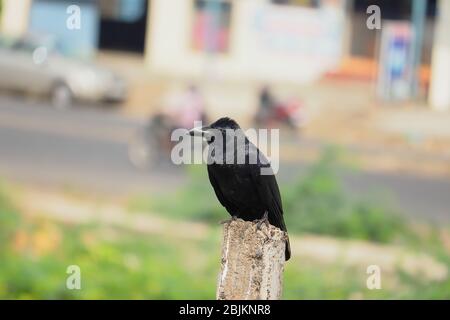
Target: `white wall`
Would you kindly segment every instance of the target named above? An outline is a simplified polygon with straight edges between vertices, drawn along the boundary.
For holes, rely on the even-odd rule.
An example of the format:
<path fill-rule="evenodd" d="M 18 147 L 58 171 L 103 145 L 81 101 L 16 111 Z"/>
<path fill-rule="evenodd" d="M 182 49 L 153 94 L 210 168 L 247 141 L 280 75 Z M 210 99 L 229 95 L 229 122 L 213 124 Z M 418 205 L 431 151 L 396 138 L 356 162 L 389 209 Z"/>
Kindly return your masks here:
<path fill-rule="evenodd" d="M 439 111 L 450 110 L 450 37 L 449 33 L 450 27 L 450 1 L 446 0 L 440 0 L 438 4 L 438 10 L 439 14 L 437 19 L 434 44 L 433 48 L 431 78 L 429 98 L 429 102 L 432 108 Z"/>
<path fill-rule="evenodd" d="M 0 0 L 2 3 L 2 10 L 0 18 L 0 31 L 5 34 L 12 36 L 19 36 L 25 33 L 28 27 L 29 13 L 31 2 L 31 0 Z"/>
<path fill-rule="evenodd" d="M 193 50 L 190 46 L 193 11 L 193 0 L 151 0 L 146 56 L 147 66 L 159 74 L 183 77 L 198 77 L 207 76 L 229 80 L 285 81 L 301 83 L 313 80 L 325 72 L 337 66 L 342 54 L 342 47 L 344 39 L 344 11 L 343 4 L 337 9 L 322 8 L 322 10 L 269 5 L 266 0 L 246 0 L 232 1 L 231 31 L 229 53 L 211 56 Z M 311 33 L 319 31 L 318 38 L 311 37 L 307 30 L 311 26 Z M 280 31 L 284 27 L 287 31 Z"/>

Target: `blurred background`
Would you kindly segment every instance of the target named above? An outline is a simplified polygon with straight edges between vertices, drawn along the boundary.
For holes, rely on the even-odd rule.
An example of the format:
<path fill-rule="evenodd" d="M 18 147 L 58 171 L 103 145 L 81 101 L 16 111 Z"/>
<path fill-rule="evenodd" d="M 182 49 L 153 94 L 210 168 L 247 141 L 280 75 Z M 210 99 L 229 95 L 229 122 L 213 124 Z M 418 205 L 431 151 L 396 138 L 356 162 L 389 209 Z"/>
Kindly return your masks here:
<path fill-rule="evenodd" d="M 193 120 L 212 121 L 223 115 L 233 117 L 244 127 L 281 128 L 279 181 L 293 254 L 285 269 L 284 299 L 450 299 L 450 53 L 450 1 L 439 0 L 239 0 L 127 0 L 103 1 L 1 0 L 0 5 L 0 299 L 110 299 L 214 299 L 220 257 L 221 221 L 229 216 L 216 200 L 203 165 L 176 166 L 169 161 L 172 144 L 167 136 L 174 127 L 189 127 Z M 81 270 L 81 290 L 66 289 L 67 266 L 78 265 Z M 366 285 L 368 266 L 377 264 L 381 271 L 381 289 L 370 290 Z"/>

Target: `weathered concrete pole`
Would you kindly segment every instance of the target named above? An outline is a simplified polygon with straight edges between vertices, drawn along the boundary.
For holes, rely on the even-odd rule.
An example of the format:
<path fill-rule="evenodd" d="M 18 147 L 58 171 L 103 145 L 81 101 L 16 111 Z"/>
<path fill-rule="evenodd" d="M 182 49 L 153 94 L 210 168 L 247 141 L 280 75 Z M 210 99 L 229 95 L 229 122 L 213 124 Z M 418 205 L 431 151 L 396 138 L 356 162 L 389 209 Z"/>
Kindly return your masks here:
<path fill-rule="evenodd" d="M 285 257 L 285 246 L 286 234 L 281 230 L 273 226 L 262 223 L 258 230 L 258 223 L 254 222 L 247 222 L 241 219 L 237 219 L 224 223 L 222 250 L 221 269 L 219 276 L 216 297 L 220 300 L 233 300 L 237 299 L 248 300 L 273 300 L 280 299 L 282 294 L 282 285 Z"/>

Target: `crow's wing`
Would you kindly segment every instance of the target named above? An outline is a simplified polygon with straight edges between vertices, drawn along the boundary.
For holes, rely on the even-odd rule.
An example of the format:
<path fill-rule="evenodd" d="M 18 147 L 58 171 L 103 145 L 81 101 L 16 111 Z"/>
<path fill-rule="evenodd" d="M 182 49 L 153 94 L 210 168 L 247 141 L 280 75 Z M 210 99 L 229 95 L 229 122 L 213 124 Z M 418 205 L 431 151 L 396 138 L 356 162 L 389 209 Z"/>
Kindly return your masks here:
<path fill-rule="evenodd" d="M 287 231 L 286 228 L 283 217 L 282 201 L 278 185 L 276 179 L 269 162 L 265 155 L 252 143 L 248 141 L 248 147 L 247 151 L 249 155 L 249 159 L 258 159 L 258 163 L 255 165 L 251 165 L 250 175 L 254 186 L 262 204 L 267 208 L 269 215 L 269 220 L 270 222 L 284 231 Z M 266 172 L 264 173 L 272 173 L 262 175 L 262 168 L 264 168 Z"/>
<path fill-rule="evenodd" d="M 259 172 L 260 168 L 259 169 L 251 171 L 252 180 L 260 199 L 268 210 L 268 214 L 269 222 L 275 226 L 286 232 L 288 232 L 284 221 L 281 197 L 280 193 L 276 179 L 274 175 L 263 175 Z M 290 245 L 288 237 L 286 240 L 285 257 L 286 261 L 290 259 L 291 255 Z"/>
<path fill-rule="evenodd" d="M 287 232 L 283 217 L 283 213 L 281 197 L 278 185 L 276 179 L 274 175 L 261 175 L 259 168 L 256 170 L 251 170 L 251 176 L 255 190 L 259 196 L 260 200 L 264 205 L 267 209 L 269 214 L 269 219 L 274 225 Z M 257 165 L 253 168 L 256 169 Z"/>
<path fill-rule="evenodd" d="M 210 165 L 207 166 L 208 176 L 211 184 L 213 188 L 217 198 L 222 205 L 231 215 L 236 215 L 236 206 L 225 197 L 216 177 L 214 171 L 213 167 Z"/>

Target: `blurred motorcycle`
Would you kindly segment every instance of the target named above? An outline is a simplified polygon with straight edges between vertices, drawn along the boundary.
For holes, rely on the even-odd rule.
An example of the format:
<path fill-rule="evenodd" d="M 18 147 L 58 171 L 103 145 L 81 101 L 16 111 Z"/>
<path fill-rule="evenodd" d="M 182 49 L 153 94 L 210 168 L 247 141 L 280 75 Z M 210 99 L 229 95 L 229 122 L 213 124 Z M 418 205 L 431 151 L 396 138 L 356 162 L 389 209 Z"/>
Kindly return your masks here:
<path fill-rule="evenodd" d="M 273 107 L 269 108 L 260 108 L 260 109 L 255 116 L 254 120 L 257 127 L 269 128 L 273 128 L 278 126 L 283 125 L 296 130 L 304 126 L 305 122 L 305 116 L 303 110 L 303 104 L 299 101 L 295 99 L 291 98 L 291 99 L 275 103 Z"/>
<path fill-rule="evenodd" d="M 128 150 L 128 157 L 131 163 L 137 168 L 143 170 L 158 166 L 169 162 L 172 149 L 178 141 L 171 141 L 171 133 L 177 127 L 170 117 L 162 113 L 158 113 L 153 116 L 146 124 L 137 130 L 129 143 Z M 206 123 L 206 118 L 204 115 L 202 118 L 203 123 Z"/>
<path fill-rule="evenodd" d="M 177 141 L 171 141 L 171 134 L 174 129 L 179 128 L 191 129 L 195 120 L 200 120 L 206 124 L 206 118 L 204 104 L 202 96 L 195 85 L 189 85 L 186 89 L 181 92 L 176 91 L 168 93 L 164 106 L 160 112 L 151 117 L 145 126 L 137 130 L 129 145 L 128 153 L 130 161 L 134 166 L 140 169 L 146 169 L 166 162 L 170 159 L 171 151 Z"/>
<path fill-rule="evenodd" d="M 170 151 L 172 147 L 172 143 L 170 140 L 170 135 L 172 127 L 170 119 L 163 114 L 156 114 L 143 126 L 137 129 L 137 130 L 129 143 L 128 150 L 128 156 L 131 163 L 139 169 L 146 169 L 161 163 L 168 154 L 170 157 Z"/>

